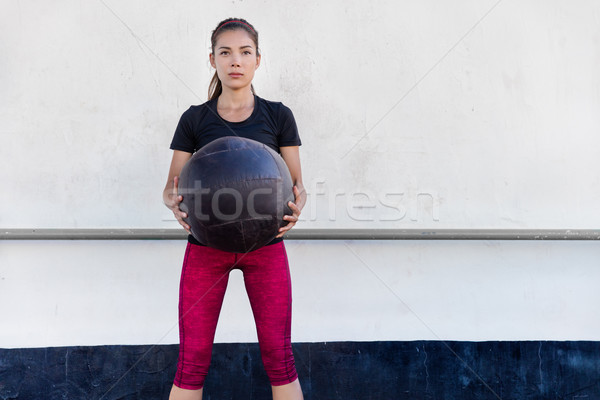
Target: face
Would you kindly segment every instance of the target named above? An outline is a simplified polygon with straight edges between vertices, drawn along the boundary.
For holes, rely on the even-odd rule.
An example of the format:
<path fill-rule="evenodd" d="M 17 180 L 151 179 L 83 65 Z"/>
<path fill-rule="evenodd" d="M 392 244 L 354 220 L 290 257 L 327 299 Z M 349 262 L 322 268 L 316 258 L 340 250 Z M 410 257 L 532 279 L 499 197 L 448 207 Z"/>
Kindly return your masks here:
<path fill-rule="evenodd" d="M 224 88 L 228 87 L 235 90 L 250 86 L 256 70 L 260 63 L 260 56 L 257 55 L 257 50 L 253 41 L 248 33 L 242 29 L 224 31 L 218 36 L 216 45 L 214 50 L 214 54 L 210 53 L 210 59 L 211 65 L 215 68 Z"/>

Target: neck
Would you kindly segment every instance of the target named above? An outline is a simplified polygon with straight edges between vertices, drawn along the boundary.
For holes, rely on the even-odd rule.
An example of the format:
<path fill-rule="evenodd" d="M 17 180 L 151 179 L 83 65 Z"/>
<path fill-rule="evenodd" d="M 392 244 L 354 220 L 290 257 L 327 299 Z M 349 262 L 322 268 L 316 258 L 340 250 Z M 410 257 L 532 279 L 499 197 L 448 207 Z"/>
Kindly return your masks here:
<path fill-rule="evenodd" d="M 218 100 L 218 106 L 224 108 L 242 108 L 247 107 L 253 105 L 254 101 L 254 96 L 249 87 L 237 90 L 233 90 L 224 87 L 223 92 L 219 95 Z"/>

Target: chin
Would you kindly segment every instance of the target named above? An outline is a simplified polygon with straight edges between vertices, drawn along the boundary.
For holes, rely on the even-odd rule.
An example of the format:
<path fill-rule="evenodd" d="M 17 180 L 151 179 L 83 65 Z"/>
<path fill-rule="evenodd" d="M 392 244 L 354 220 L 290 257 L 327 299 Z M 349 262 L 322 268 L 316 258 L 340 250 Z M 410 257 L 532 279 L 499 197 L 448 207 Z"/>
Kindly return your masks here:
<path fill-rule="evenodd" d="M 230 89 L 235 90 L 241 90 L 239 89 L 249 88 L 251 84 L 251 82 L 247 82 L 249 83 L 239 84 L 227 85 Z"/>

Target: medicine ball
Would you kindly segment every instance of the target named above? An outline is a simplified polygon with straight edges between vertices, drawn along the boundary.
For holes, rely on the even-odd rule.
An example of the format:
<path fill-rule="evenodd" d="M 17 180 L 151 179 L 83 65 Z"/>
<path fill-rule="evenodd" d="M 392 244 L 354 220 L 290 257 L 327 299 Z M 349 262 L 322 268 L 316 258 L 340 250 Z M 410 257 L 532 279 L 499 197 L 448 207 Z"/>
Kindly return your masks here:
<path fill-rule="evenodd" d="M 287 201 L 294 201 L 292 178 L 286 163 L 278 153 L 264 144 L 250 139 L 233 136 L 229 136 L 214 140 L 197 151 L 184 166 L 180 174 L 178 192 L 183 198 L 179 208 L 189 216 L 184 220 L 191 228 L 192 235 L 201 243 L 209 247 L 236 253 L 243 253 L 255 250 L 265 245 L 277 236 L 279 228 L 286 225 L 289 221 L 283 220 L 283 216 L 292 214 Z"/>

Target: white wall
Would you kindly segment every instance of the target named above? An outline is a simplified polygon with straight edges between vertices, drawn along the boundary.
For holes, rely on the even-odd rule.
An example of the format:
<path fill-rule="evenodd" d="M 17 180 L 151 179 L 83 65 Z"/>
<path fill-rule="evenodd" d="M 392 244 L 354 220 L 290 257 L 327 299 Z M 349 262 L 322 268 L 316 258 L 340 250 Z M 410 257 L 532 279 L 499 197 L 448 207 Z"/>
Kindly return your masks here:
<path fill-rule="evenodd" d="M 170 158 L 168 147 L 178 119 L 190 105 L 204 102 L 211 72 L 208 60 L 210 32 L 226 16 L 245 16 L 259 31 L 264 58 L 255 79 L 259 96 L 282 101 L 294 110 L 304 144 L 301 154 L 306 182 L 313 186 L 319 182 L 366 206 L 356 218 L 342 212 L 331 222 L 321 204 L 306 227 L 415 228 L 594 228 L 600 224 L 600 173 L 596 161 L 600 156 L 600 76 L 599 71 L 600 3 L 594 0 L 560 1 L 402 1 L 314 0 L 279 3 L 254 0 L 225 2 L 97 1 L 80 3 L 72 0 L 44 1 L 5 2 L 0 17 L 0 93 L 0 161 L 0 181 L 12 183 L 0 193 L 0 226 L 10 228 L 176 228 L 158 194 L 163 186 Z M 424 216 L 415 220 L 402 210 L 413 212 L 420 193 Z M 381 200 L 401 204 L 399 212 L 380 205 Z"/>
<path fill-rule="evenodd" d="M 3 3 L 0 15 L 0 167 L 0 228 L 177 228 L 160 197 L 171 155 L 168 146 L 179 117 L 190 105 L 203 102 L 211 73 L 207 60 L 210 33 L 218 21 L 230 16 L 246 17 L 260 31 L 263 60 L 254 84 L 263 98 L 282 101 L 294 110 L 304 145 L 300 149 L 309 198 L 299 228 L 516 228 L 591 229 L 600 226 L 600 173 L 596 163 L 600 155 L 600 24 L 600 3 L 594 0 L 560 1 L 405 1 L 311 0 L 281 3 L 252 0 L 223 2 L 193 1 L 24 1 Z M 452 339 L 462 340 L 599 339 L 600 323 L 596 316 L 599 242 L 474 242 L 392 241 L 372 242 L 288 241 L 294 286 L 293 341 Z M 185 242 L 161 241 L 18 241 L 0 242 L 0 347 L 19 347 L 123 343 L 177 343 L 177 285 Z M 255 338 L 253 321 L 239 271 L 233 272 L 216 341 L 249 341 Z"/>
<path fill-rule="evenodd" d="M 495 241 L 286 241 L 293 283 L 292 341 L 296 342 L 408 340 L 600 340 L 600 320 L 597 316 L 600 248 L 596 242 L 539 241 L 535 242 Z M 0 347 L 37 347 L 75 345 L 178 343 L 177 310 L 179 276 L 185 243 L 179 241 L 16 241 L 0 242 Z M 257 342 L 255 327 L 240 270 L 233 270 L 216 333 L 216 342 Z"/>

